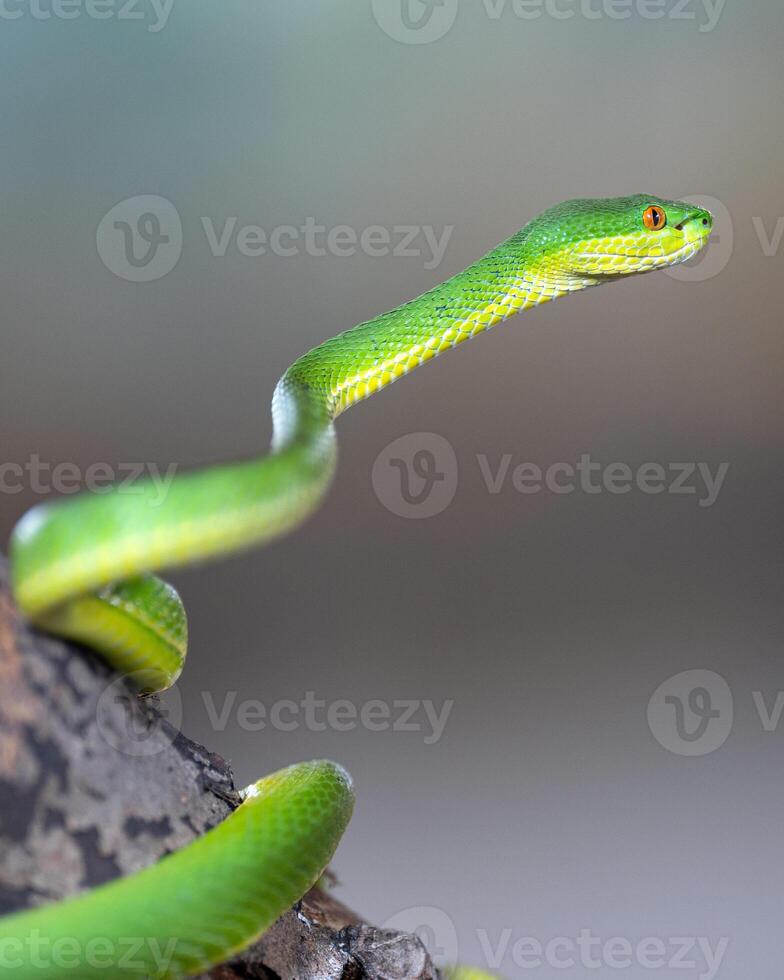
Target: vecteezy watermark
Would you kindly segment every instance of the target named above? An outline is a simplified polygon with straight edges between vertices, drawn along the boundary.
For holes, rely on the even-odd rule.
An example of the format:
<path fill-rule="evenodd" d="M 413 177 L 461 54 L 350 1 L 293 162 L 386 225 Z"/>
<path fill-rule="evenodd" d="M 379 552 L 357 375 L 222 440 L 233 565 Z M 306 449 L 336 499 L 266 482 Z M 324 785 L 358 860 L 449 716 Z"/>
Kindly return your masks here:
<path fill-rule="evenodd" d="M 164 29 L 171 13 L 174 0 L 0 0 L 0 20 L 15 21 L 23 18 L 41 22 L 56 20 L 75 20 L 81 18 L 96 20 L 115 20 L 119 22 L 144 22 L 149 33 L 157 33 Z"/>
<path fill-rule="evenodd" d="M 373 465 L 371 479 L 377 499 L 392 513 L 402 517 L 417 519 L 432 517 L 442 512 L 452 501 L 458 485 L 458 466 L 454 449 L 444 437 L 431 432 L 418 432 L 401 436 L 390 443 L 379 453 Z"/>
<path fill-rule="evenodd" d="M 148 282 L 162 278 L 176 266 L 182 252 L 183 237 L 181 219 L 174 205 L 165 198 L 155 195 L 139 195 L 119 202 L 101 219 L 96 232 L 96 243 L 99 256 L 108 269 L 120 278 L 134 282 Z"/>
<path fill-rule="evenodd" d="M 718 24 L 727 0 L 482 0 L 482 8 L 490 21 L 499 21 L 502 17 L 511 16 L 523 22 L 530 22 L 546 17 L 556 21 L 568 21 L 578 17 L 588 21 L 607 20 L 620 21 L 636 17 L 644 21 L 666 20 L 695 23 L 700 34 L 712 32 Z M 392 39 L 402 43 L 416 45 L 432 43 L 445 36 L 456 22 L 460 0 L 371 0 L 371 8 L 377 24 Z"/>
<path fill-rule="evenodd" d="M 30 969 L 45 971 L 57 970 L 77 976 L 80 969 L 107 971 L 106 976 L 124 972 L 138 973 L 146 968 L 154 969 L 156 977 L 165 975 L 173 960 L 178 942 L 178 938 L 170 938 L 165 944 L 155 937 L 109 937 L 98 934 L 85 941 L 78 937 L 60 936 L 54 939 L 35 928 L 23 936 L 0 938 L 0 971 Z"/>
<path fill-rule="evenodd" d="M 105 494 L 111 491 L 126 494 L 140 494 L 148 491 L 149 504 L 154 507 L 164 502 L 177 470 L 177 464 L 170 464 L 163 470 L 154 463 L 125 463 L 111 464 L 103 462 L 95 462 L 84 468 L 73 462 L 52 463 L 42 459 L 38 454 L 33 454 L 24 462 L 7 461 L 0 463 L 0 494 L 16 494 L 26 491 L 42 495 L 53 494 L 68 495 L 82 492 Z"/>
<path fill-rule="evenodd" d="M 219 706 L 210 692 L 202 692 L 202 699 L 211 725 L 216 732 L 225 731 L 231 718 L 241 730 L 255 732 L 269 728 L 279 731 L 288 732 L 303 729 L 313 732 L 335 731 L 348 732 L 359 728 L 373 732 L 397 732 L 422 734 L 424 744 L 431 745 L 440 741 L 454 704 L 454 700 L 444 700 L 439 707 L 431 699 L 370 699 L 359 704 L 347 699 L 328 700 L 316 697 L 315 691 L 307 691 L 300 700 L 280 699 L 269 705 L 257 699 L 249 698 L 238 701 L 238 691 L 229 691 L 224 696 Z"/>
<path fill-rule="evenodd" d="M 724 744 L 731 733 L 734 723 L 734 699 L 730 687 L 723 677 L 714 671 L 702 669 L 691 669 L 667 678 L 651 695 L 647 709 L 648 726 L 656 741 L 673 754 L 688 757 L 703 756 L 714 752 Z M 772 698 L 760 690 L 751 691 L 751 698 L 763 732 L 770 734 L 777 732 L 784 714 L 784 691 L 777 691 Z"/>
<path fill-rule="evenodd" d="M 458 0 L 370 0 L 374 18 L 381 29 L 392 39 L 407 44 L 427 44 L 442 38 L 454 25 L 458 11 Z"/>
<path fill-rule="evenodd" d="M 701 756 L 714 752 L 723 745 L 732 730 L 733 720 L 733 698 L 728 684 L 719 674 L 708 670 L 688 670 L 669 678 L 658 687 L 649 700 L 647 714 L 650 730 L 658 742 L 672 753 L 683 756 Z"/>
<path fill-rule="evenodd" d="M 772 258 L 778 255 L 781 245 L 784 240 L 784 216 L 777 216 L 776 220 L 771 232 L 768 232 L 765 221 L 762 217 L 756 216 L 752 218 L 752 223 L 762 251 L 765 257 Z"/>
<path fill-rule="evenodd" d="M 577 934 L 537 937 L 520 933 L 509 926 L 495 929 L 475 928 L 475 935 L 482 953 L 483 967 L 492 971 L 506 974 L 511 966 L 526 971 L 539 969 L 556 970 L 604 971 L 647 970 L 693 971 L 696 980 L 716 980 L 731 943 L 726 936 L 713 940 L 704 936 L 654 936 L 632 937 L 620 935 L 600 936 L 590 928 L 580 929 Z M 437 966 L 452 964 L 462 958 L 456 927 L 451 917 L 441 908 L 423 905 L 402 909 L 385 920 L 382 927 L 416 934 L 426 946 Z"/>
<path fill-rule="evenodd" d="M 706 462 L 646 462 L 634 466 L 620 461 L 605 463 L 594 460 L 589 453 L 583 453 L 574 461 L 558 461 L 543 465 L 528 461 L 515 461 L 513 454 L 507 453 L 493 459 L 484 454 L 475 455 L 476 468 L 485 490 L 491 495 L 498 495 L 507 489 L 524 496 L 546 492 L 558 495 L 584 494 L 591 495 L 609 494 L 623 495 L 635 492 L 650 495 L 666 494 L 694 498 L 700 508 L 709 508 L 716 503 L 730 468 L 728 461 L 712 465 Z M 376 497 L 386 509 L 398 516 L 414 519 L 428 518 L 440 513 L 453 501 L 458 485 L 458 463 L 453 447 L 445 438 L 434 433 L 422 432 L 401 436 L 391 442 L 378 454 L 372 468 L 371 481 Z"/>
<path fill-rule="evenodd" d="M 370 257 L 421 258 L 425 269 L 432 270 L 441 264 L 454 229 L 453 225 L 435 226 L 419 224 L 371 225 L 358 228 L 345 224 L 328 226 L 307 215 L 295 224 L 283 224 L 267 227 L 254 223 L 241 223 L 237 216 L 229 216 L 218 220 L 202 215 L 200 223 L 209 254 L 214 258 L 224 258 L 231 253 L 248 258 L 310 256 L 351 257 L 361 253 Z M 105 266 L 118 277 L 131 282 L 149 282 L 163 278 L 176 267 L 183 250 L 183 230 L 180 215 L 171 202 L 157 195 L 139 195 L 119 202 L 100 220 L 96 233 L 97 252 Z"/>
<path fill-rule="evenodd" d="M 200 219 L 212 256 L 219 258 L 224 257 L 232 245 L 240 255 L 253 258 L 270 254 L 280 257 L 291 257 L 304 254 L 313 257 L 333 256 L 346 257 L 362 254 L 372 257 L 397 257 L 424 258 L 423 267 L 428 270 L 436 269 L 442 261 L 454 228 L 451 224 L 437 229 L 429 225 L 371 225 L 358 229 L 348 225 L 325 226 L 311 216 L 305 217 L 298 225 L 284 224 L 267 229 L 257 224 L 240 225 L 236 215 L 224 219 L 220 225 L 207 216 Z"/>
<path fill-rule="evenodd" d="M 458 936 L 455 925 L 451 918 L 444 910 L 434 906 L 423 905 L 404 908 L 385 919 L 380 928 L 418 936 L 425 946 L 435 964 L 441 967 L 452 966 L 459 961 Z"/>
<path fill-rule="evenodd" d="M 619 971 L 637 969 L 693 970 L 698 980 L 713 980 L 717 977 L 729 946 L 729 939 L 723 936 L 714 942 L 707 937 L 687 936 L 633 938 L 617 935 L 606 938 L 594 934 L 591 928 L 582 928 L 577 935 L 554 936 L 544 939 L 531 936 L 515 937 L 514 930 L 505 927 L 492 937 L 488 930 L 478 928 L 477 935 L 488 969 L 500 970 L 508 960 L 520 969 L 532 970 L 546 967 L 555 970 L 606 970 Z"/>
<path fill-rule="evenodd" d="M 498 494 L 509 484 L 519 494 L 536 494 L 546 491 L 559 495 L 569 495 L 577 492 L 592 495 L 606 494 L 623 495 L 636 491 L 648 495 L 668 494 L 694 496 L 701 508 L 711 507 L 716 501 L 729 470 L 729 462 L 717 464 L 715 472 L 707 462 L 645 462 L 635 467 L 623 462 L 601 463 L 592 459 L 590 453 L 584 453 L 574 462 L 559 461 L 544 467 L 532 462 L 520 462 L 513 466 L 513 454 L 504 454 L 493 464 L 486 455 L 480 454 L 476 457 L 485 487 L 490 494 Z"/>

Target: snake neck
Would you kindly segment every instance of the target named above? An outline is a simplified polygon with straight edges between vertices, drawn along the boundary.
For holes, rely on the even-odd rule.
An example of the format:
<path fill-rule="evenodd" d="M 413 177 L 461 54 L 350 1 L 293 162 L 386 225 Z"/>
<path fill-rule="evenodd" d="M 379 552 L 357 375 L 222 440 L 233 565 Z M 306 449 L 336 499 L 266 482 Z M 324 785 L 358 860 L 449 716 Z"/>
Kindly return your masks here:
<path fill-rule="evenodd" d="M 405 304 L 353 328 L 311 350 L 292 365 L 279 383 L 272 409 L 276 421 L 274 447 L 281 448 L 307 440 L 346 409 L 377 392 L 429 360 L 520 312 L 596 283 L 592 277 L 578 278 L 564 273 L 556 255 L 537 254 L 526 246 L 525 229 L 459 274 Z"/>

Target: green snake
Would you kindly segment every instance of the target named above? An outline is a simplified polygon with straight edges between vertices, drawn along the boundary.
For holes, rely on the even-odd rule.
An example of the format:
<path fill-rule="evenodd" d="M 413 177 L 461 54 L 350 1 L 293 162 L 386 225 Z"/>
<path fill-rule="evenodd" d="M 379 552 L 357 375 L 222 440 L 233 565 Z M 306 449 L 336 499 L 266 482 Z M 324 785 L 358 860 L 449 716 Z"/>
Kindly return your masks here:
<path fill-rule="evenodd" d="M 151 481 L 127 495 L 119 491 L 42 504 L 23 516 L 10 541 L 13 583 L 17 603 L 34 626 L 88 644 L 120 672 L 132 675 L 142 693 L 165 689 L 178 678 L 186 652 L 186 619 L 176 592 L 149 572 L 228 554 L 260 544 L 291 530 L 313 512 L 328 487 L 337 461 L 333 422 L 341 413 L 432 358 L 517 313 L 577 290 L 686 261 L 706 244 L 713 223 L 710 213 L 693 205 L 638 194 L 627 198 L 570 200 L 548 210 L 462 272 L 411 301 L 328 340 L 294 362 L 280 379 L 272 400 L 273 436 L 270 452 L 262 457 L 178 475 L 161 503 Z M 350 779 L 340 767 L 325 761 L 292 766 L 245 789 L 242 803 L 225 821 L 192 844 L 140 872 L 64 901 L 0 919 L 0 950 L 19 950 L 13 977 L 106 977 L 132 972 L 159 977 L 184 977 L 220 963 L 255 940 L 319 878 L 346 827 L 354 803 Z M 137 970 L 93 964 L 86 951 L 96 936 L 111 943 L 124 936 L 144 937 L 146 943 L 135 958 Z M 83 954 L 77 970 L 30 956 L 25 940 L 33 933 L 49 942 L 70 939 Z"/>

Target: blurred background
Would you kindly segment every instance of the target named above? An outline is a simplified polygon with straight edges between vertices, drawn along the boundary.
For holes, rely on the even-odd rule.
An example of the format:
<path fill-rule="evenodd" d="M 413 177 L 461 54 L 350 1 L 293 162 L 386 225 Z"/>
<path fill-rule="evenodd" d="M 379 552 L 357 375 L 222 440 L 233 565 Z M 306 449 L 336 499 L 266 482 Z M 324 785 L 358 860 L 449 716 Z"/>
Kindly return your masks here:
<path fill-rule="evenodd" d="M 88 482 L 97 461 L 118 478 L 137 468 L 189 468 L 262 452 L 270 435 L 268 402 L 277 377 L 305 349 L 452 276 L 549 205 L 571 197 L 645 193 L 702 200 L 717 214 L 715 239 L 697 264 L 596 290 L 529 312 L 409 377 L 339 421 L 340 471 L 326 503 L 303 529 L 261 551 L 171 576 L 189 608 L 192 651 L 179 687 L 183 731 L 231 760 L 239 786 L 294 760 L 332 756 L 353 772 L 359 802 L 335 861 L 340 897 L 375 922 L 420 929 L 440 960 L 458 958 L 513 976 L 574 976 L 779 978 L 782 915 L 782 524 L 781 297 L 784 203 L 781 45 L 784 11 L 777 0 L 544 0 L 540 3 L 309 0 L 38 5 L 7 3 L 0 14 L 2 173 L 0 408 L 0 531 L 3 543 L 23 511 L 53 492 Z M 511 475 L 518 463 L 575 465 L 583 454 L 602 465 L 660 463 L 667 474 L 664 492 L 517 490 Z M 397 464 L 425 448 L 445 476 L 427 519 L 412 519 Z M 703 463 L 678 493 L 670 466 Z M 712 495 L 699 474 L 726 474 Z M 424 500 L 430 487 L 410 483 L 408 497 Z"/>

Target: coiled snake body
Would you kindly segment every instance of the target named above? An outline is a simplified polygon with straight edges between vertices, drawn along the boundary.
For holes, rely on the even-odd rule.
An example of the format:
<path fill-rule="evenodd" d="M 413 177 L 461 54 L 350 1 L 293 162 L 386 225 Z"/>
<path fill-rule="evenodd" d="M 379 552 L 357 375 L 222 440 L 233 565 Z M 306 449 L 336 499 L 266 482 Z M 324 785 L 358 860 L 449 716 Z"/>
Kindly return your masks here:
<path fill-rule="evenodd" d="M 685 261 L 703 247 L 712 229 L 710 213 L 688 204 L 638 194 L 633 197 L 571 201 L 551 208 L 466 270 L 419 297 L 323 343 L 296 361 L 281 378 L 273 397 L 274 436 L 270 453 L 264 457 L 177 476 L 162 503 L 152 483 L 133 495 L 112 492 L 41 505 L 24 516 L 12 534 L 11 553 L 15 595 L 22 610 L 40 628 L 81 641 L 101 653 L 118 671 L 132 675 L 143 693 L 171 686 L 182 668 L 186 642 L 185 616 L 176 593 L 148 570 L 194 562 L 263 543 L 293 528 L 314 510 L 329 485 L 335 463 L 334 419 L 344 410 L 446 350 L 521 311 L 580 289 Z M 141 872 L 63 902 L 0 919 L 0 942 L 19 950 L 13 977 L 106 977 L 130 973 L 161 977 L 188 976 L 225 960 L 259 936 L 317 880 L 330 859 L 352 812 L 353 796 L 349 776 L 333 762 L 296 765 L 259 781 L 243 792 L 244 801 L 226 821 L 194 843 Z M 91 940 L 117 941 L 122 936 L 146 939 L 131 970 L 88 957 Z M 33 933 L 47 941 L 69 940 L 83 952 L 77 969 L 31 956 L 27 939 Z"/>

